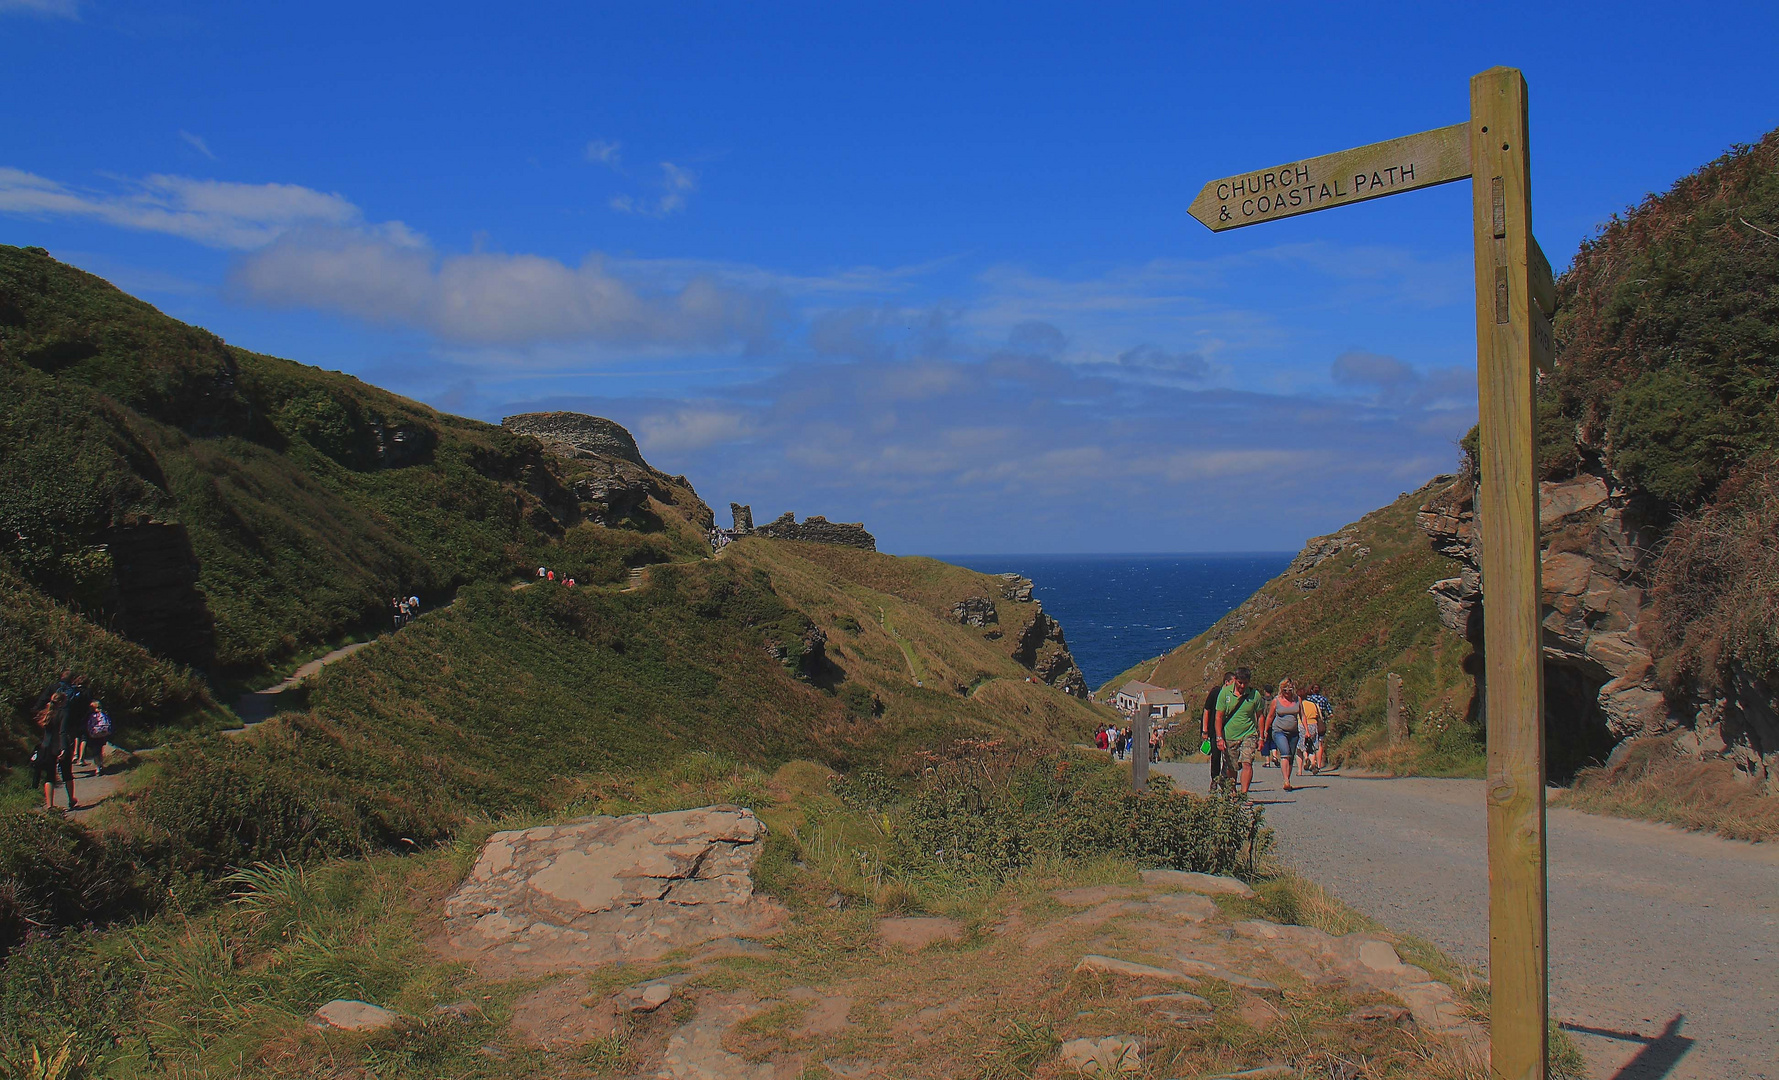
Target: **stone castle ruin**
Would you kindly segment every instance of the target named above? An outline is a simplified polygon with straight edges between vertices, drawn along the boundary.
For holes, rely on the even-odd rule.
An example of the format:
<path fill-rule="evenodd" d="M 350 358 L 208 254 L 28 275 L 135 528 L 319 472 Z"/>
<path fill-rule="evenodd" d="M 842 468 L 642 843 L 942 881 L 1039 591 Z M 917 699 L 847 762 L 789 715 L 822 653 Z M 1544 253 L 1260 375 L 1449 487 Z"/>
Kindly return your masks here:
<path fill-rule="evenodd" d="M 731 508 L 734 524 L 730 534 L 733 539 L 752 534 L 768 538 L 850 546 L 876 552 L 875 538 L 859 523 L 831 522 L 821 515 L 811 515 L 801 523 L 797 522 L 793 513 L 787 512 L 771 522 L 755 527 L 750 506 L 731 502 Z"/>

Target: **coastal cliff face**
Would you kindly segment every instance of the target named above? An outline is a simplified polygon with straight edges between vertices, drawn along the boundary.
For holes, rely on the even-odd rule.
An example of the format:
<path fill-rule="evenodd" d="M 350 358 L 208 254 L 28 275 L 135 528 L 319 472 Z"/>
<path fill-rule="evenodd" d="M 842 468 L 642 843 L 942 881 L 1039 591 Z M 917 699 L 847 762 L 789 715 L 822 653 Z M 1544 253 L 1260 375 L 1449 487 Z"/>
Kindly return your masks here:
<path fill-rule="evenodd" d="M 1633 491 L 1602 467 L 1540 484 L 1542 555 L 1542 641 L 1546 686 L 1546 723 L 1554 773 L 1589 760 L 1604 760 L 1633 738 L 1667 736 L 1685 753 L 1729 758 L 1746 776 L 1779 793 L 1779 733 L 1773 690 L 1738 666 L 1720 686 L 1662 678 L 1652 640 L 1659 617 L 1653 597 L 1661 541 L 1669 534 L 1670 512 L 1662 502 Z M 1482 659 L 1485 598 L 1480 575 L 1473 478 L 1468 473 L 1451 481 L 1423 505 L 1416 519 L 1437 551 L 1459 561 L 1461 574 L 1436 582 L 1430 590 L 1444 626 L 1467 639 Z"/>
<path fill-rule="evenodd" d="M 1043 611 L 1041 603 L 1033 595 L 1033 581 L 1015 574 L 1003 575 L 1002 599 L 1031 609 L 1029 613 L 1021 612 L 1022 618 L 1013 621 L 1022 627 L 1012 635 L 1012 657 L 1044 682 L 1084 701 L 1089 693 L 1085 678 L 1068 648 L 1062 627 L 1058 621 Z M 966 600 L 953 614 L 967 625 L 986 625 L 971 620 L 982 617 L 979 605 L 972 609 Z M 993 631 L 993 636 L 999 637 L 999 631 Z M 991 603 L 989 613 L 995 612 Z"/>

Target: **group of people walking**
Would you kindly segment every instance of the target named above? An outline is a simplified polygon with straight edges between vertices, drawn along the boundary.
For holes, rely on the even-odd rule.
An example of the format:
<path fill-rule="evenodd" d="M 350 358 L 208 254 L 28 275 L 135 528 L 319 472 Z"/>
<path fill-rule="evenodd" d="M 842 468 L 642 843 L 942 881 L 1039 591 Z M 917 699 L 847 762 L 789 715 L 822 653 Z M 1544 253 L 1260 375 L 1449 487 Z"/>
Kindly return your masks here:
<path fill-rule="evenodd" d="M 537 578 L 541 581 L 553 583 L 559 580 L 555 570 L 540 565 L 537 569 Z M 577 583 L 574 578 L 564 576 L 560 580 L 567 587 L 575 587 Z"/>
<path fill-rule="evenodd" d="M 1098 749 L 1109 752 L 1113 762 L 1121 762 L 1134 755 L 1132 730 L 1128 727 L 1121 728 L 1103 723 L 1095 732 L 1095 744 Z M 1158 726 L 1151 729 L 1148 735 L 1150 762 L 1159 762 L 1165 734 Z"/>
<path fill-rule="evenodd" d="M 396 596 L 391 599 L 394 628 L 398 629 L 419 616 L 421 610 L 420 601 L 417 596 L 410 596 L 406 597 Z"/>
<path fill-rule="evenodd" d="M 1325 739 L 1334 709 L 1318 684 L 1311 684 L 1301 692 L 1293 679 L 1286 678 L 1276 687 L 1253 688 L 1251 670 L 1245 667 L 1224 673 L 1222 682 L 1208 690 L 1202 710 L 1201 730 L 1210 747 L 1212 790 L 1233 780 L 1244 794 L 1250 790 L 1255 763 L 1281 768 L 1284 791 L 1293 791 L 1293 772 L 1318 772 L 1325 767 Z"/>
<path fill-rule="evenodd" d="M 53 790 L 59 780 L 66 792 L 66 810 L 79 809 L 74 780 L 77 764 L 92 764 L 92 777 L 102 774 L 105 747 L 112 732 L 112 722 L 98 697 L 90 691 L 86 677 L 65 668 L 39 698 L 34 714 L 38 743 L 31 758 L 36 781 L 42 785 L 45 809 L 55 809 Z"/>

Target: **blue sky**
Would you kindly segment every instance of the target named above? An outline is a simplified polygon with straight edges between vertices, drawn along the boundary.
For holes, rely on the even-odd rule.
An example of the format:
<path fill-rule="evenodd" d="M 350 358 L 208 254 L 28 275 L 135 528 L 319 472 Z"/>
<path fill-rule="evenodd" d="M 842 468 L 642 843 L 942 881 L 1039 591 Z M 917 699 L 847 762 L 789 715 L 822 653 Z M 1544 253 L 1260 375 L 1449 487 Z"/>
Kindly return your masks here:
<path fill-rule="evenodd" d="M 1522 67 L 1531 85 L 1535 230 L 1558 265 L 1605 219 L 1724 150 L 1779 126 L 1779 85 L 1766 44 L 1779 38 L 1773 5 L 1669 5 L 577 4 L 505 12 L 483 5 L 124 4 L 95 0 L 0 0 L 0 242 L 37 245 L 243 347 L 346 371 L 444 409 L 493 421 L 513 412 L 571 407 L 630 426 L 656 466 L 687 474 L 709 502 L 865 521 L 888 551 L 1277 551 L 1338 527 L 1450 466 L 1475 410 L 1467 185 L 1458 184 L 1216 236 L 1185 215 L 1192 196 L 1210 178 L 1464 120 L 1468 76 L 1496 63 Z"/>

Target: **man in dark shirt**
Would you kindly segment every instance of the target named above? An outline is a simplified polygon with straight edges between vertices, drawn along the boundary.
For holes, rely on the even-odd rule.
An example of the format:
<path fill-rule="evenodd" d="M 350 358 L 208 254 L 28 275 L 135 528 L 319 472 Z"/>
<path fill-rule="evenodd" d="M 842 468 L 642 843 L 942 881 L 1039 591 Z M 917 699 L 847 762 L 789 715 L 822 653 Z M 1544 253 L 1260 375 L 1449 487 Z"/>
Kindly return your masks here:
<path fill-rule="evenodd" d="M 1219 695 L 1224 687 L 1230 685 L 1234 678 L 1233 672 L 1225 672 L 1220 683 L 1210 688 L 1204 700 L 1201 722 L 1201 731 L 1204 739 L 1210 741 L 1210 775 L 1211 791 L 1215 791 L 1223 774 L 1224 762 L 1224 752 L 1218 745 L 1215 728 L 1215 717 Z"/>

